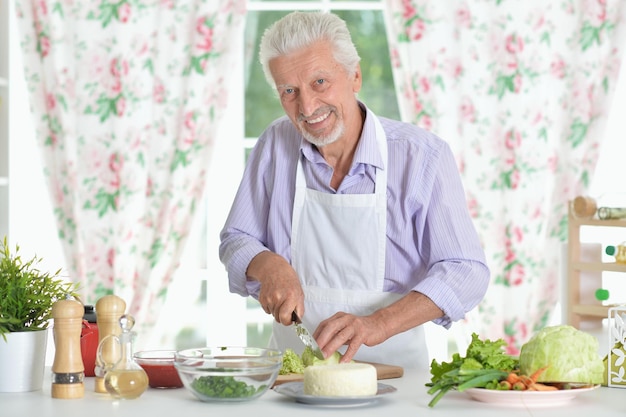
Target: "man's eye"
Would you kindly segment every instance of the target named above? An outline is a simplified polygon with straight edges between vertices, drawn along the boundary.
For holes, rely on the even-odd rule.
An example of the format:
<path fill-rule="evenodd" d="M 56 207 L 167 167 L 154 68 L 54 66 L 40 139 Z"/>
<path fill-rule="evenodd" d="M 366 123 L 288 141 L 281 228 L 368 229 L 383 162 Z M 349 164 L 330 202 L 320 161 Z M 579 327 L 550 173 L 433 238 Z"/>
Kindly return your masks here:
<path fill-rule="evenodd" d="M 317 81 L 316 79 L 316 84 L 320 85 L 324 83 L 326 81 L 323 79 L 318 79 Z"/>
<path fill-rule="evenodd" d="M 288 88 L 284 90 L 284 93 L 289 95 L 292 94 L 293 94 L 294 90 L 293 88 Z"/>

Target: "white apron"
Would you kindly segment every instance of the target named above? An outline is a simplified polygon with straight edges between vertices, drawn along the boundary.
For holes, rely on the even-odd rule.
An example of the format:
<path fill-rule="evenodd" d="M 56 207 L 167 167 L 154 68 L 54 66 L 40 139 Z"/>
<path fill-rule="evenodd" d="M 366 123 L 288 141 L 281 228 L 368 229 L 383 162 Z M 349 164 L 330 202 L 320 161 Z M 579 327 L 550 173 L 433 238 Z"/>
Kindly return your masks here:
<path fill-rule="evenodd" d="M 321 321 L 340 311 L 357 315 L 367 315 L 398 300 L 402 295 L 383 291 L 385 264 L 387 177 L 385 169 L 377 169 L 375 194 L 330 194 L 307 189 L 300 160 L 298 166 L 293 214 L 291 243 L 292 265 L 298 274 L 303 287 L 305 303 L 304 323 L 312 333 Z M 355 356 L 356 360 L 396 365 L 408 368 L 428 369 L 428 354 L 422 325 L 391 338 L 379 345 L 372 347 L 362 345 Z M 305 347 L 295 334 L 294 326 L 284 326 L 274 321 L 271 346 L 282 350 L 290 348 L 300 355 Z M 383 162 L 387 167 L 387 151 L 386 136 L 377 118 L 370 112 L 375 121 L 377 140 Z M 339 350 L 345 352 L 345 346 Z"/>

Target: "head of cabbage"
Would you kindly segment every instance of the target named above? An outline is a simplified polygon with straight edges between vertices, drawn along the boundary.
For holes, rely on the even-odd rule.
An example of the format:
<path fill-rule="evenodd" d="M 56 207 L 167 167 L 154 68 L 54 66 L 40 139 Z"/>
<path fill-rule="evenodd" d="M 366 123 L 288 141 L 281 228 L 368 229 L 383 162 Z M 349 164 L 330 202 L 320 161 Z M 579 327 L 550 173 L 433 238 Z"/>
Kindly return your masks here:
<path fill-rule="evenodd" d="M 558 325 L 544 328 L 532 336 L 530 340 L 520 347 L 519 365 L 520 373 L 524 375 L 530 375 L 541 368 L 548 367 L 538 378 L 538 382 L 571 382 L 597 384 L 603 383 L 604 364 L 598 351 L 599 345 L 597 338 L 588 333 L 579 330 L 569 325 Z"/>

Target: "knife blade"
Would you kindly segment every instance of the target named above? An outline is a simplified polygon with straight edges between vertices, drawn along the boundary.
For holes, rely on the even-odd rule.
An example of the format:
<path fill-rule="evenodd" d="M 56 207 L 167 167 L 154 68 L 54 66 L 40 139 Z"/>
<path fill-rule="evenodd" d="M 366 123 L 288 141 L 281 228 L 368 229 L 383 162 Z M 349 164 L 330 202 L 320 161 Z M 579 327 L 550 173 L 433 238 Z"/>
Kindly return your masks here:
<path fill-rule="evenodd" d="M 323 354 L 317 343 L 308 330 L 303 324 L 301 320 L 298 316 L 295 311 L 292 314 L 292 319 L 295 329 L 297 335 L 303 343 L 306 346 L 310 347 L 315 357 L 319 359 L 324 360 L 325 359 Z"/>

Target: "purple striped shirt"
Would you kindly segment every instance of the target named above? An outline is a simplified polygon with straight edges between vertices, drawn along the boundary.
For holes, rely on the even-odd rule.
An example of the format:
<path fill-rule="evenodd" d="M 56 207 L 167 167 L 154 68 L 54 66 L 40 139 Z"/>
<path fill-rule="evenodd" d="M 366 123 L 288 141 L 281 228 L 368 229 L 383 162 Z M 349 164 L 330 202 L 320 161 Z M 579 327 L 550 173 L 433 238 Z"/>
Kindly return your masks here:
<path fill-rule="evenodd" d="M 414 290 L 427 296 L 444 311 L 445 316 L 435 322 L 446 327 L 461 319 L 482 300 L 489 282 L 489 272 L 482 247 L 468 211 L 460 175 L 449 145 L 437 136 L 414 125 L 379 117 L 388 145 L 388 165 L 383 162 L 375 139 L 374 114 L 368 110 L 361 138 L 358 144 L 350 171 L 336 191 L 329 186 L 333 171 L 313 145 L 304 140 L 286 116 L 275 120 L 263 133 L 251 153 L 232 207 L 220 236 L 219 255 L 228 272 L 230 292 L 258 298 L 259 284 L 255 281 L 247 281 L 245 272 L 252 258 L 262 251 L 270 249 L 290 261 L 290 240 L 297 160 L 301 158 L 308 187 L 322 192 L 346 194 L 374 193 L 375 169 L 388 167 L 386 261 L 384 291 L 404 294 Z"/>

